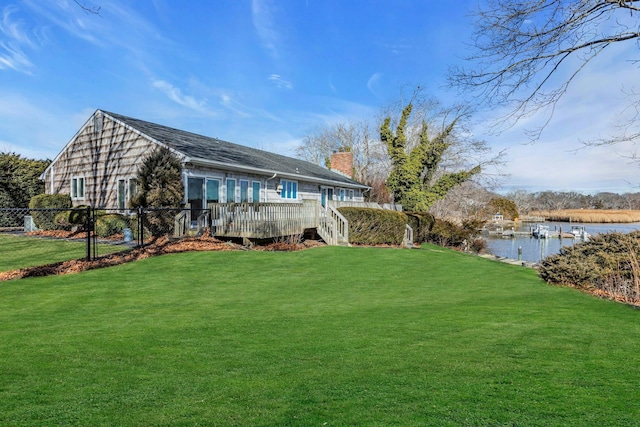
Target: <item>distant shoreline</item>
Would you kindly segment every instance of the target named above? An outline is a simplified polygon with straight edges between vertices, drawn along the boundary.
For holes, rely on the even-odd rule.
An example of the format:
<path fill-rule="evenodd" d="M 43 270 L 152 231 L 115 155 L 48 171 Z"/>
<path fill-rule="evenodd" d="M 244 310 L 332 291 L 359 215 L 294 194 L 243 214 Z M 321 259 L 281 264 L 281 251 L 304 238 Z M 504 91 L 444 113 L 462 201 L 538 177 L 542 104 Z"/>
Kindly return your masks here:
<path fill-rule="evenodd" d="M 601 223 L 629 223 L 640 222 L 640 210 L 609 210 L 587 209 L 565 209 L 561 210 L 538 210 L 529 212 L 528 216 L 537 216 L 544 217 L 546 221 L 555 222 Z"/>

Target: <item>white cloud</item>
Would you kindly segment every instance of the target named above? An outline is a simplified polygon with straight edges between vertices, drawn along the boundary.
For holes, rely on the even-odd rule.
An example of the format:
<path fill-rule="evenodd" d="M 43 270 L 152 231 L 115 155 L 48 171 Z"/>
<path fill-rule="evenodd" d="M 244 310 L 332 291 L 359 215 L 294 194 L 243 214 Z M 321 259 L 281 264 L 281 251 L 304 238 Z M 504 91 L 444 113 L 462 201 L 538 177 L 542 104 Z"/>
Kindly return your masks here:
<path fill-rule="evenodd" d="M 2 18 L 0 22 L 0 31 L 2 38 L 0 41 L 0 69 L 9 69 L 27 74 L 31 74 L 31 70 L 33 65 L 23 50 L 22 47 L 35 48 L 34 44 L 23 27 L 23 23 L 15 20 L 12 15 L 19 10 L 13 6 L 6 6 L 2 12 Z"/>
<path fill-rule="evenodd" d="M 381 79 L 383 75 L 384 74 L 380 72 L 376 72 L 369 78 L 366 85 L 369 91 L 373 94 L 377 96 L 379 96 L 377 92 L 379 87 L 380 79 Z"/>
<path fill-rule="evenodd" d="M 477 137 L 487 140 L 495 149 L 507 149 L 511 159 L 506 168 L 511 177 L 504 182 L 503 188 L 523 188 L 531 191 L 550 190 L 572 190 L 588 192 L 609 191 L 619 192 L 637 191 L 640 184 L 639 164 L 627 158 L 637 149 L 634 145 L 624 143 L 611 146 L 585 147 L 584 142 L 610 137 L 618 132 L 619 118 L 623 117 L 630 100 L 622 91 L 624 85 L 634 85 L 637 80 L 637 65 L 624 61 L 638 52 L 631 46 L 624 48 L 618 46 L 606 56 L 600 56 L 580 72 L 556 107 L 549 122 L 538 140 L 530 142 L 527 132 L 544 125 L 551 111 L 540 111 L 523 118 L 511 128 L 497 135 L 489 134 L 487 127 L 478 126 Z M 502 117 L 506 110 L 485 111 L 480 120 L 484 123 L 489 123 L 492 117 Z"/>
<path fill-rule="evenodd" d="M 271 74 L 267 79 L 275 83 L 277 87 L 287 89 L 292 89 L 294 85 L 290 82 L 283 79 L 280 75 L 276 74 Z"/>
<path fill-rule="evenodd" d="M 246 110 L 248 110 L 247 106 L 243 105 L 235 100 L 230 95 L 226 94 L 222 94 L 220 97 L 220 104 L 227 109 L 233 112 L 242 117 L 247 118 L 253 116 Z"/>
<path fill-rule="evenodd" d="M 276 30 L 275 17 L 275 6 L 268 0 L 252 0 L 252 18 L 254 27 L 264 46 L 269 53 L 274 58 L 279 58 L 279 46 L 281 42 L 281 34 Z"/>
<path fill-rule="evenodd" d="M 188 95 L 184 95 L 180 89 L 163 80 L 153 79 L 152 82 L 152 86 L 160 90 L 171 100 L 182 106 L 209 116 L 216 116 L 217 114 L 213 111 L 207 108 L 207 100 L 205 99 L 200 100 Z"/>

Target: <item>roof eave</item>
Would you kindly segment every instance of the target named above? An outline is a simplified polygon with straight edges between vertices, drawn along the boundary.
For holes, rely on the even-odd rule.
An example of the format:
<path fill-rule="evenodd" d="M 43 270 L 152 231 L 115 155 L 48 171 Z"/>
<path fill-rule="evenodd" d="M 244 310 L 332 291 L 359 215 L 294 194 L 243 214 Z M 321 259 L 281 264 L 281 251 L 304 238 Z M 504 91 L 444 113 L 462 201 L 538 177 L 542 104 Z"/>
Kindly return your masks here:
<path fill-rule="evenodd" d="M 223 169 L 258 174 L 266 176 L 271 176 L 276 175 L 283 178 L 297 179 L 335 186 L 339 186 L 347 188 L 355 188 L 366 189 L 370 187 L 362 184 L 356 183 L 355 184 L 310 176 L 292 173 L 288 173 L 275 170 L 261 169 L 248 166 L 236 165 L 212 160 L 197 158 L 191 158 L 184 163 L 190 163 L 195 165 L 210 166 L 214 166 Z"/>

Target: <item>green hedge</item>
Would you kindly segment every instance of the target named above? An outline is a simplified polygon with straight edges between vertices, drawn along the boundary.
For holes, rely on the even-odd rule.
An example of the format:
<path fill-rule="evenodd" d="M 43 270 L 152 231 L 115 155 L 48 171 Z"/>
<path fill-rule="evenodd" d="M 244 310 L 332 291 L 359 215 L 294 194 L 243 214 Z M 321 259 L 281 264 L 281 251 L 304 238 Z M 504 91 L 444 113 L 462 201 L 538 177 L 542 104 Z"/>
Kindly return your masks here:
<path fill-rule="evenodd" d="M 429 213 L 423 212 L 405 212 L 408 218 L 408 223 L 412 228 L 414 232 L 414 243 L 422 243 L 427 241 L 430 233 L 435 223 L 435 219 L 433 215 Z"/>
<path fill-rule="evenodd" d="M 460 225 L 446 220 L 436 219 L 434 224 L 427 237 L 427 242 L 441 246 L 464 250 L 469 250 L 473 252 L 478 252 L 485 248 L 484 240 L 478 237 L 485 221 L 474 220 L 463 221 Z"/>
<path fill-rule="evenodd" d="M 401 245 L 403 240 L 408 219 L 404 213 L 387 210 L 367 208 L 344 207 L 337 210 L 348 220 L 349 226 L 349 242 L 354 244 L 373 245 L 380 244 Z"/>
<path fill-rule="evenodd" d="M 44 194 L 40 194 L 30 198 L 29 207 L 33 209 L 38 209 L 49 208 L 54 209 L 71 208 L 72 205 L 71 200 L 69 195 L 53 194 L 55 195 Z M 51 212 L 33 211 L 32 214 L 36 227 L 46 230 L 51 230 L 56 229 L 55 217 L 58 212 L 53 211 Z"/>

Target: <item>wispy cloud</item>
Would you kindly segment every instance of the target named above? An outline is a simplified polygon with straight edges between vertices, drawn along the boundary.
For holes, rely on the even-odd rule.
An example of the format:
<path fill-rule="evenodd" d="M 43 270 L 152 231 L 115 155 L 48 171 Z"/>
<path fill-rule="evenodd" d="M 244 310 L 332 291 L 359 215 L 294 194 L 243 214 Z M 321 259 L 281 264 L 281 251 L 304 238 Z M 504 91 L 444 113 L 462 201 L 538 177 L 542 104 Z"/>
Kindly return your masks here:
<path fill-rule="evenodd" d="M 240 116 L 247 118 L 253 116 L 248 111 L 247 113 L 248 107 L 240 103 L 227 94 L 220 94 L 220 104 L 227 109 L 235 113 Z"/>
<path fill-rule="evenodd" d="M 394 55 L 398 55 L 403 54 L 408 51 L 412 49 L 413 47 L 411 44 L 407 43 L 398 42 L 396 43 L 382 43 L 382 47 L 393 54 Z"/>
<path fill-rule="evenodd" d="M 282 79 L 282 77 L 278 74 L 271 74 L 267 79 L 275 83 L 277 87 L 287 89 L 292 89 L 294 85 L 290 82 L 286 80 Z"/>
<path fill-rule="evenodd" d="M 35 45 L 23 27 L 23 22 L 14 19 L 14 14 L 19 10 L 14 6 L 6 6 L 2 12 L 2 19 L 0 22 L 0 34 L 2 38 L 0 41 L 0 69 L 9 69 L 27 74 L 31 74 L 31 70 L 33 65 L 23 50 L 23 47 L 33 48 Z"/>
<path fill-rule="evenodd" d="M 152 79 L 152 85 L 153 87 L 160 90 L 171 100 L 182 106 L 209 116 L 216 116 L 217 114 L 215 111 L 211 110 L 207 107 L 207 99 L 198 100 L 194 97 L 189 95 L 184 95 L 181 90 L 170 83 L 159 79 Z"/>
<path fill-rule="evenodd" d="M 377 90 L 379 85 L 379 82 L 383 74 L 383 73 L 379 72 L 375 72 L 368 80 L 367 83 L 367 87 L 370 92 L 377 96 L 378 96 Z"/>
<path fill-rule="evenodd" d="M 275 23 L 275 7 L 270 0 L 252 0 L 252 18 L 255 30 L 269 54 L 274 58 L 280 58 L 279 47 L 281 41 L 281 34 L 276 30 L 277 26 Z"/>
<path fill-rule="evenodd" d="M 51 1 L 29 0 L 22 1 L 34 12 L 48 21 L 55 28 L 60 29 L 72 37 L 102 48 L 110 48 L 117 47 L 132 54 L 132 57 L 148 59 L 156 46 L 169 47 L 174 46 L 173 42 L 163 37 L 155 26 L 143 15 L 119 2 L 110 2 L 107 7 L 101 8 L 99 16 L 85 13 L 78 5 L 67 0 Z"/>

